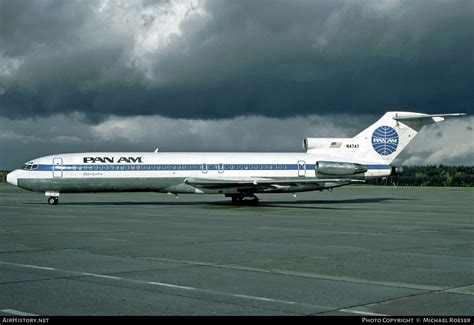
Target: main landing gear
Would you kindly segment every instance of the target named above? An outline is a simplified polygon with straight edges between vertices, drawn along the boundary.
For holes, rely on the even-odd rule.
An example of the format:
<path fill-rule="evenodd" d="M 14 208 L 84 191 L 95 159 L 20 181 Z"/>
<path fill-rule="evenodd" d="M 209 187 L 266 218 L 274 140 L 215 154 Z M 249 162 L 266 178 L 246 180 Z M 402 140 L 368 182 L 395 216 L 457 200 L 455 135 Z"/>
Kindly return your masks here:
<path fill-rule="evenodd" d="M 232 201 L 233 204 L 238 205 L 258 205 L 259 201 L 258 197 L 253 194 L 239 195 L 241 194 L 237 195 L 226 195 L 226 197 L 231 197 Z"/>

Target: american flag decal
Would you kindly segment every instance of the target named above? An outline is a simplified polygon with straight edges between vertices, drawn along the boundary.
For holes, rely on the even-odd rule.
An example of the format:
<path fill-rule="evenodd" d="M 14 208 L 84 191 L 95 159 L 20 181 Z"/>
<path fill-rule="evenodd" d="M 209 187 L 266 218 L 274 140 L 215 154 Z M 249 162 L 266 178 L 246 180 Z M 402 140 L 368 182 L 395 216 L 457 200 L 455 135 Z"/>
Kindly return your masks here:
<path fill-rule="evenodd" d="M 342 144 L 341 142 L 332 142 L 330 146 L 330 148 L 340 148 Z"/>

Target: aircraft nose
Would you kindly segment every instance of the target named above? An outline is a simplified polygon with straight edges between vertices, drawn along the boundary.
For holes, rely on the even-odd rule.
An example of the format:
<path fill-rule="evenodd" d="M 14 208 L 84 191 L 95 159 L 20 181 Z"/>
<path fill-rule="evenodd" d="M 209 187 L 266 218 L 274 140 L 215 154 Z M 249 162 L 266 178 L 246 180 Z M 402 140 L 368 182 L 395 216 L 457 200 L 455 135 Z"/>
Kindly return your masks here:
<path fill-rule="evenodd" d="M 18 172 L 16 171 L 14 171 L 7 174 L 6 179 L 7 182 L 13 185 L 17 186 L 18 184 Z"/>

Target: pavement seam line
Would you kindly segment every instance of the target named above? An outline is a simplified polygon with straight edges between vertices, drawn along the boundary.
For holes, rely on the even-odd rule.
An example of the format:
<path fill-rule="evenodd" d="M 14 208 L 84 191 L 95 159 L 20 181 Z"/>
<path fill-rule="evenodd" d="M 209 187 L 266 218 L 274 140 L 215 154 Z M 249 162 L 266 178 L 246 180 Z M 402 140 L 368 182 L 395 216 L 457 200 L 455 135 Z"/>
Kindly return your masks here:
<path fill-rule="evenodd" d="M 221 264 L 207 263 L 192 261 L 182 261 L 170 259 L 149 258 L 141 257 L 141 259 L 169 262 L 188 264 L 199 266 L 204 266 L 245 271 L 254 272 L 258 272 L 291 276 L 295 276 L 307 278 L 312 278 L 333 281 L 341 281 L 353 283 L 365 284 L 401 288 L 419 290 L 436 291 L 450 288 L 433 286 L 427 285 L 419 285 L 406 283 L 390 282 L 385 282 L 375 281 L 358 278 L 320 274 L 316 274 L 283 270 L 267 270 L 258 268 L 254 268 L 242 266 L 238 266 L 238 263 L 226 264 Z"/>
<path fill-rule="evenodd" d="M 238 298 L 259 301 L 264 301 L 288 305 L 299 306 L 309 308 L 330 309 L 334 307 L 301 303 L 290 301 L 262 297 L 238 294 L 199 288 L 181 286 L 177 285 L 159 282 L 154 282 L 139 280 L 118 277 L 99 274 L 54 268 L 50 268 L 26 264 L 7 262 L 0 261 L 0 264 L 33 269 L 39 269 L 47 271 L 55 271 L 75 275 L 76 281 L 78 277 L 87 276 L 112 280 L 121 281 L 139 284 L 145 284 L 181 290 L 193 290 L 194 292 L 198 292 L 206 294 L 211 294 L 233 298 Z"/>

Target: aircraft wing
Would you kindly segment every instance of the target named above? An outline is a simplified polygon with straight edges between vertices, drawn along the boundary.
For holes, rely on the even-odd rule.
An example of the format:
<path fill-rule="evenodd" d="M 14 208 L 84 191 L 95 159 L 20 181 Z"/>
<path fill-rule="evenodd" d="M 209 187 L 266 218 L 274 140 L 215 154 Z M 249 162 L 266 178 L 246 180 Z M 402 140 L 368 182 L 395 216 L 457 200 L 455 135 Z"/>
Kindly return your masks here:
<path fill-rule="evenodd" d="M 346 178 L 306 178 L 297 177 L 293 178 L 241 178 L 237 179 L 229 178 L 187 178 L 184 182 L 191 186 L 199 188 L 214 189 L 234 188 L 249 189 L 247 190 L 258 188 L 273 188 L 275 189 L 283 187 L 313 184 L 319 184 L 327 182 L 340 183 L 362 183 L 366 181 L 362 180 L 358 180 Z"/>

